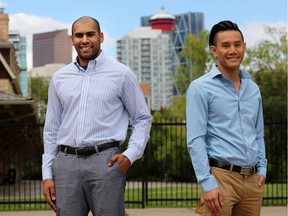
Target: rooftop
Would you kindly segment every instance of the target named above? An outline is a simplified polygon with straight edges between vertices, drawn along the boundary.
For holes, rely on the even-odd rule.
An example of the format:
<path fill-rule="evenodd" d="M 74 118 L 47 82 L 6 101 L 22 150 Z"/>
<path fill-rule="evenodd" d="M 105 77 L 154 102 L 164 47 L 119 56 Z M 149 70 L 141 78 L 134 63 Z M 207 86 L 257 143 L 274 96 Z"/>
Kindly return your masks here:
<path fill-rule="evenodd" d="M 150 18 L 150 20 L 163 19 L 171 19 L 175 20 L 176 19 L 175 16 L 172 15 L 167 12 L 164 8 L 163 6 L 158 13 Z"/>

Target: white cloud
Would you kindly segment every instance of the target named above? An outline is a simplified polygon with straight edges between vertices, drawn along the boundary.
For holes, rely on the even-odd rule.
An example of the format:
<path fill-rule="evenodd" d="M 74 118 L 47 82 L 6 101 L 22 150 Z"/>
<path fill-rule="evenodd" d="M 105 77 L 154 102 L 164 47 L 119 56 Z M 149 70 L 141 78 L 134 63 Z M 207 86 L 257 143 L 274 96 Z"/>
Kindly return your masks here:
<path fill-rule="evenodd" d="M 62 29 L 68 29 L 68 33 L 71 34 L 71 23 L 65 23 L 54 20 L 48 17 L 42 17 L 29 14 L 20 13 L 16 14 L 9 15 L 9 31 L 19 31 L 22 36 L 26 36 L 27 44 L 27 65 L 28 69 L 32 69 L 32 35 L 36 33 L 46 32 L 51 31 Z M 283 28 L 283 27 L 287 29 L 287 23 L 283 22 L 269 23 L 252 22 L 243 26 L 239 26 L 243 33 L 248 47 L 250 47 L 256 44 L 265 39 L 269 39 L 268 35 L 265 32 L 264 28 L 267 26 Z M 104 43 L 102 44 L 102 48 L 108 56 L 115 58 L 116 56 L 116 40 L 107 32 L 103 29 L 104 35 Z M 73 57 L 77 56 L 76 55 L 75 50 L 73 53 Z M 1 7 L 1 1 L 0 4 Z"/>
<path fill-rule="evenodd" d="M 264 40 L 270 40 L 271 38 L 266 34 L 265 29 L 266 26 L 277 28 L 285 28 L 287 32 L 287 23 L 283 22 L 267 23 L 256 22 L 252 22 L 250 23 L 249 23 L 244 26 L 239 26 L 244 36 L 245 42 L 246 40 L 247 47 L 251 47 L 255 45 Z"/>
<path fill-rule="evenodd" d="M 7 3 L 0 1 L 0 8 L 5 8 L 7 5 Z"/>
<path fill-rule="evenodd" d="M 33 60 L 32 51 L 32 40 L 33 34 L 38 33 L 46 32 L 63 29 L 68 29 L 68 34 L 71 34 L 71 23 L 65 23 L 54 20 L 48 17 L 42 17 L 29 14 L 19 13 L 15 14 L 9 15 L 9 31 L 18 31 L 21 36 L 26 36 L 27 48 L 27 66 L 28 70 L 32 68 L 32 58 Z M 114 39 L 104 30 L 105 39 L 102 46 L 103 50 L 107 51 L 108 56 L 110 51 L 114 49 L 116 43 Z M 73 51 L 73 57 L 77 56 L 76 55 L 75 51 Z"/>

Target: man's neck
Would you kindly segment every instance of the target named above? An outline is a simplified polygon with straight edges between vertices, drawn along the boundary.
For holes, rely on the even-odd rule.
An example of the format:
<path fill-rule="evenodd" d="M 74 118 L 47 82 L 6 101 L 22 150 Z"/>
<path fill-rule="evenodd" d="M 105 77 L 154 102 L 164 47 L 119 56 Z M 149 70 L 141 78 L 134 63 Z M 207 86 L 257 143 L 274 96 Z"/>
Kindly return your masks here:
<path fill-rule="evenodd" d="M 233 83 L 239 81 L 240 79 L 239 70 L 241 69 L 237 68 L 233 69 L 233 70 L 221 67 L 220 67 L 217 65 L 218 68 L 221 73 L 226 77 L 227 77 L 227 79 L 231 80 Z"/>
<path fill-rule="evenodd" d="M 81 67 L 86 70 L 88 66 L 88 62 L 86 63 L 87 62 L 83 63 L 84 62 L 80 63 L 78 56 L 77 58 L 77 62 L 79 65 Z"/>

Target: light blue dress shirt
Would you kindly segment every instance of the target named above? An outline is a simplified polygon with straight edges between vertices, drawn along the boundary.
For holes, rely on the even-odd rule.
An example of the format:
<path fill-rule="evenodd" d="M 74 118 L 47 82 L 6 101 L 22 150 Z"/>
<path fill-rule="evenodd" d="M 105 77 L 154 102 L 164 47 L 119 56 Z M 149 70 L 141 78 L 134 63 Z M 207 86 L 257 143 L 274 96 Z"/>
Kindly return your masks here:
<path fill-rule="evenodd" d="M 197 179 L 205 192 L 213 189 L 218 188 L 215 178 L 210 174 L 210 169 L 208 157 L 218 160 L 225 161 L 235 165 L 244 166 L 252 166 L 256 165 L 259 174 L 266 176 L 267 162 L 265 154 L 264 133 L 262 105 L 262 101 L 259 87 L 251 79 L 250 74 L 242 70 L 239 72 L 241 79 L 241 86 L 239 94 L 231 81 L 222 74 L 215 65 L 210 72 L 191 82 L 186 94 L 187 145 Z"/>
<path fill-rule="evenodd" d="M 141 89 L 134 73 L 126 66 L 114 60 L 106 57 L 103 50 L 96 59 L 90 61 L 86 70 L 80 67 L 76 61 L 57 71 L 53 76 L 49 86 L 47 110 L 44 129 L 44 150 L 42 168 L 43 180 L 48 179 L 52 179 L 52 163 L 58 151 L 58 145 L 63 144 L 78 147 L 92 146 L 114 141 L 124 142 L 126 138 L 129 118 L 130 116 L 133 122 L 133 131 L 127 148 L 123 153 L 132 163 L 142 156 L 148 140 L 152 121 L 152 117 L 149 111 Z"/>

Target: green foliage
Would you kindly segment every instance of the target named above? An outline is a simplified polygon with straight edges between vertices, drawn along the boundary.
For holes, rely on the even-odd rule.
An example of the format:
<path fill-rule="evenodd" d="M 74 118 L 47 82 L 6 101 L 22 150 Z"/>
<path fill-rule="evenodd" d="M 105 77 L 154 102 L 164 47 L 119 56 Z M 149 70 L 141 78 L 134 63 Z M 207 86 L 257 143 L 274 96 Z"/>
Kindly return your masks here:
<path fill-rule="evenodd" d="M 260 88 L 262 95 L 264 115 L 265 119 L 270 121 L 273 120 L 287 120 L 287 61 L 288 63 L 287 50 L 288 47 L 287 42 L 287 32 L 283 29 L 277 29 L 269 27 L 266 27 L 266 33 L 270 36 L 271 40 L 265 40 L 261 42 L 257 45 L 251 48 L 247 49 L 246 53 L 246 57 L 243 63 L 246 70 L 252 74 L 253 78 Z"/>
<path fill-rule="evenodd" d="M 184 95 L 177 95 L 172 98 L 172 105 L 168 108 L 163 109 L 159 111 L 154 112 L 153 115 L 153 119 L 169 119 L 180 120 L 185 119 L 185 114 L 186 100 Z"/>
<path fill-rule="evenodd" d="M 206 71 L 206 65 L 209 60 L 209 54 L 206 49 L 207 47 L 207 35 L 208 35 L 207 31 L 201 31 L 198 37 L 192 34 L 191 35 L 187 35 L 184 48 L 179 54 L 179 55 L 187 60 L 188 65 L 180 65 L 177 70 L 177 72 L 174 77 L 174 82 L 179 93 L 177 94 L 184 95 L 191 81 L 203 75 Z"/>
<path fill-rule="evenodd" d="M 189 155 L 187 152 L 186 139 L 185 126 L 185 122 L 180 121 L 180 119 L 159 118 L 154 116 L 159 116 L 160 113 L 154 113 L 153 118 L 153 129 L 150 134 L 150 139 L 147 148 L 148 170 L 148 175 L 150 180 L 157 179 L 162 179 L 166 181 L 192 181 L 195 177 Z"/>
<path fill-rule="evenodd" d="M 177 95 L 179 96 L 174 96 L 172 99 L 172 104 L 170 108 L 171 113 L 170 117 L 174 118 L 175 119 L 185 119 L 186 117 L 186 112 L 185 114 L 186 106 L 186 100 L 184 95 Z"/>
<path fill-rule="evenodd" d="M 287 119 L 287 73 L 282 70 L 275 70 L 274 72 L 268 71 L 263 71 L 253 74 L 253 77 L 256 83 L 258 83 L 261 90 L 262 95 L 263 103 L 264 116 L 266 120 L 283 120 Z"/>
<path fill-rule="evenodd" d="M 46 107 L 48 100 L 48 94 L 49 82 L 46 78 L 42 77 L 33 77 L 31 78 L 30 79 L 30 83 L 31 95 L 35 102 L 35 104 L 38 110 L 38 116 L 42 124 L 44 121 L 46 111 Z"/>
<path fill-rule="evenodd" d="M 282 70 L 287 72 L 287 47 L 288 49 L 287 40 L 287 33 L 285 29 L 279 29 L 268 27 L 264 29 L 269 36 L 271 40 L 263 40 L 258 44 L 252 47 L 247 49 L 245 58 L 242 64 L 246 67 L 245 69 L 253 74 L 264 71 L 268 72 L 272 72 L 276 70 Z"/>
<path fill-rule="evenodd" d="M 24 162 L 22 169 L 22 179 L 25 180 L 40 180 L 42 177 L 41 170 L 42 160 L 41 156 L 37 155 L 31 157 Z"/>
<path fill-rule="evenodd" d="M 30 78 L 30 85 L 32 97 L 34 98 L 34 97 L 41 101 L 43 101 L 46 105 L 48 101 L 48 92 L 49 82 L 46 78 L 37 76 L 39 77 L 34 77 Z"/>

